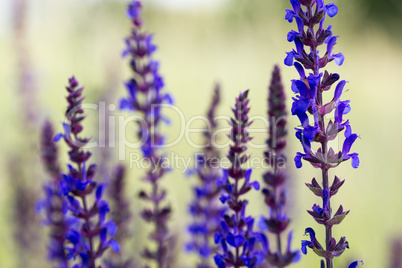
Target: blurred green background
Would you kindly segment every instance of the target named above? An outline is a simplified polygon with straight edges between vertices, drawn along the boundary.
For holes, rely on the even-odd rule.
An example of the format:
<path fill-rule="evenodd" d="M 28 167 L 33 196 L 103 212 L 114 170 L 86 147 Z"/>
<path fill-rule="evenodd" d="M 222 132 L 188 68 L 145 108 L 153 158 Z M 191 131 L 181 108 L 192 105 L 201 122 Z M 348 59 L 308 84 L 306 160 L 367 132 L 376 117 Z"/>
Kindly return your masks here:
<path fill-rule="evenodd" d="M 45 118 L 49 118 L 60 130 L 66 105 L 64 88 L 68 77 L 74 74 L 86 87 L 86 102 L 93 103 L 106 99 L 108 103 L 118 103 L 118 99 L 126 94 L 122 81 L 130 76 L 126 60 L 120 57 L 123 47 L 123 38 L 129 34 L 130 22 L 125 16 L 125 1 L 77 0 L 62 1 L 46 0 L 0 0 L 0 119 L 2 123 L 0 137 L 0 267 L 51 267 L 45 263 L 45 246 L 47 241 L 33 216 L 26 217 L 25 228 L 32 227 L 36 236 L 27 238 L 33 250 L 19 251 L 15 234 L 20 234 L 15 203 L 16 197 L 27 197 L 26 206 L 34 208 L 35 199 L 15 186 L 20 182 L 35 196 L 39 196 L 46 176 L 40 164 L 38 147 L 39 137 L 38 132 Z M 334 237 L 346 236 L 351 248 L 336 260 L 336 267 L 347 267 L 346 262 L 364 259 L 365 267 L 388 267 L 392 239 L 402 236 L 401 214 L 402 202 L 401 162 L 400 122 L 402 89 L 400 79 L 402 75 L 401 21 L 402 13 L 401 3 L 397 0 L 379 1 L 335 1 L 340 11 L 338 16 L 326 21 L 333 25 L 334 34 L 340 36 L 335 50 L 343 52 L 347 60 L 341 68 L 330 63 L 327 70 L 339 73 L 348 83 L 348 90 L 343 96 L 352 101 L 352 111 L 348 116 L 354 129 L 360 136 L 353 149 L 360 154 L 361 166 L 354 171 L 348 162 L 336 170 L 336 175 L 346 180 L 346 184 L 334 199 L 334 207 L 340 204 L 352 211 L 343 223 L 334 230 Z M 222 83 L 223 101 L 218 114 L 229 115 L 234 98 L 240 91 L 251 88 L 251 115 L 265 115 L 268 84 L 273 65 L 277 63 L 282 67 L 283 79 L 287 89 L 289 108 L 291 103 L 290 80 L 297 76 L 297 71 L 282 64 L 286 52 L 294 46 L 286 41 L 286 33 L 296 26 L 284 20 L 284 9 L 291 6 L 285 1 L 248 0 L 206 1 L 146 0 L 144 14 L 147 30 L 154 33 L 159 48 L 156 56 L 161 62 L 161 71 L 168 89 L 187 119 L 206 112 L 215 81 Z M 320 174 L 307 164 L 297 172 L 291 159 L 300 148 L 291 129 L 299 124 L 295 118 L 289 118 L 289 158 L 288 169 L 290 173 L 289 214 L 293 220 L 291 226 L 294 230 L 293 248 L 299 247 L 306 227 L 311 226 L 317 230 L 319 240 L 323 241 L 323 232 L 306 212 L 318 200 L 303 184 Z M 186 208 L 191 199 L 191 188 L 196 178 L 187 179 L 182 170 L 176 169 L 165 178 L 163 184 L 169 191 L 169 199 L 174 209 L 171 225 L 173 233 L 178 234 L 177 267 L 191 267 L 195 259 L 184 252 L 183 245 L 188 238 L 186 227 L 190 219 Z M 138 213 L 142 206 L 136 197 L 139 189 L 144 186 L 140 180 L 143 171 L 131 168 L 126 192 L 132 200 L 132 209 L 135 216 L 131 225 L 133 236 L 125 250 L 137 257 L 149 231 L 139 218 Z M 251 193 L 249 213 L 257 216 L 268 212 L 260 193 Z M 184 138 L 178 145 L 168 150 L 180 156 L 190 157 L 197 152 Z M 98 134 L 98 113 L 89 112 L 85 133 L 96 138 Z M 295 267 L 318 267 L 318 258 L 310 251 Z M 169 111 L 173 124 L 165 130 L 170 140 L 178 133 L 179 121 L 178 115 Z M 262 144 L 266 138 L 264 133 L 257 134 L 254 142 Z M 253 174 L 255 179 L 261 178 L 262 170 L 257 168 Z M 262 149 L 252 149 L 250 154 L 262 156 Z M 101 150 L 95 149 L 95 160 L 101 161 Z M 15 5 L 26 2 L 26 13 L 23 8 L 14 9 Z M 133 126 L 127 129 L 127 135 L 135 135 Z M 112 157 L 110 165 L 118 163 L 111 150 Z M 61 147 L 61 153 L 65 155 L 66 147 Z M 224 122 L 219 127 L 227 127 Z"/>

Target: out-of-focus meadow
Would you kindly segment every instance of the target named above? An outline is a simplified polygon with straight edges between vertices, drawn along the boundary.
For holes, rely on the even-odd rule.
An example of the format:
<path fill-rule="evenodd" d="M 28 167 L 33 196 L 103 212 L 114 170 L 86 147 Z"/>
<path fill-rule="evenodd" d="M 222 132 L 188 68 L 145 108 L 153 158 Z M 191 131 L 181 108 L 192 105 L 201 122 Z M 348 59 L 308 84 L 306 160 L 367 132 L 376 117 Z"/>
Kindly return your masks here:
<path fill-rule="evenodd" d="M 130 76 L 127 60 L 121 58 L 124 37 L 129 34 L 130 21 L 125 17 L 125 1 L 77 0 L 64 1 L 42 0 L 27 0 L 27 13 L 23 17 L 25 23 L 15 25 L 14 0 L 0 0 L 0 83 L 1 87 L 0 108 L 0 268 L 25 267 L 41 268 L 50 266 L 45 264 L 47 240 L 44 227 L 33 232 L 38 236 L 26 238 L 33 246 L 32 252 L 19 252 L 16 236 L 21 233 L 21 228 L 38 228 L 32 216 L 26 216 L 25 227 L 16 223 L 15 197 L 31 196 L 17 187 L 22 182 L 34 195 L 41 195 L 41 187 L 47 178 L 39 159 L 39 130 L 45 118 L 50 119 L 60 131 L 66 105 L 64 88 L 68 77 L 74 74 L 85 86 L 87 103 L 96 103 L 107 98 L 107 104 L 113 103 L 117 105 L 119 98 L 126 94 L 122 81 Z M 351 100 L 352 111 L 348 116 L 355 130 L 360 136 L 353 149 L 360 154 L 361 166 L 355 170 L 348 163 L 336 169 L 336 175 L 346 179 L 346 184 L 334 200 L 334 206 L 341 204 L 352 211 L 343 223 L 334 229 L 335 238 L 345 235 L 351 247 L 336 262 L 336 267 L 345 267 L 350 260 L 363 259 L 366 267 L 388 267 L 392 239 L 402 236 L 402 178 L 400 124 L 402 89 L 401 83 L 402 65 L 401 30 L 394 26 L 398 20 L 381 25 L 363 10 L 362 2 L 336 1 L 340 11 L 338 16 L 328 20 L 333 26 L 334 34 L 340 36 L 336 50 L 344 53 L 346 60 L 343 66 L 328 65 L 329 71 L 338 72 L 347 82 L 348 91 L 342 96 Z M 251 115 L 266 115 L 267 88 L 273 64 L 277 63 L 282 67 L 283 79 L 287 89 L 289 108 L 291 101 L 290 80 L 297 76 L 296 70 L 283 65 L 284 54 L 294 46 L 286 41 L 286 33 L 296 26 L 284 20 L 284 8 L 291 6 L 285 1 L 250 0 L 230 0 L 218 4 L 192 8 L 169 8 L 169 0 L 164 0 L 162 5 L 144 0 L 146 28 L 154 34 L 158 49 L 156 56 L 161 61 L 161 71 L 168 89 L 188 121 L 192 116 L 205 114 L 215 81 L 222 83 L 223 101 L 219 108 L 219 114 L 230 115 L 233 99 L 240 91 L 250 88 Z M 292 159 L 296 152 L 301 149 L 291 129 L 299 124 L 295 118 L 289 118 L 289 157 L 288 168 L 290 175 L 289 213 L 294 231 L 293 248 L 299 247 L 306 227 L 315 226 L 321 241 L 324 235 L 307 211 L 318 200 L 303 184 L 320 174 L 306 163 L 300 171 L 295 169 Z M 177 168 L 163 180 L 173 209 L 173 217 L 170 224 L 172 231 L 178 235 L 177 267 L 191 267 L 195 259 L 186 253 L 183 245 L 188 238 L 186 227 L 190 220 L 187 207 L 192 197 L 191 187 L 195 182 L 194 178 L 186 178 L 182 168 Z M 131 226 L 133 237 L 125 250 L 138 257 L 148 229 L 137 215 L 143 203 L 136 198 L 140 188 L 142 171 L 134 167 L 129 170 L 129 180 L 126 190 L 131 199 L 134 216 Z M 185 157 L 190 157 L 199 150 L 184 139 L 167 151 Z M 261 193 L 252 193 L 249 213 L 256 216 L 267 212 Z M 85 135 L 98 137 L 98 112 L 88 112 Z M 181 121 L 176 112 L 169 111 L 173 123 L 165 129 L 169 141 L 178 136 Z M 310 251 L 294 267 L 318 267 L 318 258 Z M 94 160 L 101 161 L 104 150 L 94 149 Z M 266 138 L 265 133 L 258 133 L 254 142 L 262 144 Z M 120 162 L 115 157 L 116 150 L 112 149 L 110 165 Z M 129 125 L 125 135 L 134 137 L 134 127 Z M 257 168 L 253 173 L 254 178 L 260 178 L 263 170 Z M 251 149 L 251 154 L 261 156 L 263 149 Z M 192 141 L 199 141 L 197 134 L 191 134 Z M 61 153 L 66 156 L 66 148 L 61 146 Z M 128 115 L 115 110 L 114 115 Z M 124 163 L 130 167 L 129 157 Z M 227 127 L 224 121 L 219 127 Z M 35 206 L 35 201 L 26 205 Z"/>

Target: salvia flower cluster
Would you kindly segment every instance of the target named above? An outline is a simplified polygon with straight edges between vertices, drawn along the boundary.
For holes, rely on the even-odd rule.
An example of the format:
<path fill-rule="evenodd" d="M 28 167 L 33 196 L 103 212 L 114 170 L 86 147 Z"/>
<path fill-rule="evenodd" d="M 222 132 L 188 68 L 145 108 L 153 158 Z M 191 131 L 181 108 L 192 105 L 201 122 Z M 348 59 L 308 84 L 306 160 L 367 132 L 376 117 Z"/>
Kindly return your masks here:
<path fill-rule="evenodd" d="M 191 235 L 191 241 L 187 245 L 187 249 L 198 254 L 199 260 L 197 268 L 210 268 L 214 267 L 211 262 L 213 254 L 216 250 L 216 246 L 213 241 L 213 237 L 220 227 L 221 218 L 226 209 L 219 205 L 220 190 L 215 181 L 220 178 L 221 174 L 219 166 L 220 154 L 216 147 L 214 146 L 215 142 L 213 135 L 217 128 L 217 123 L 215 120 L 216 110 L 220 100 L 220 86 L 216 85 L 213 98 L 208 112 L 207 117 L 210 128 L 203 132 L 205 143 L 202 154 L 198 154 L 196 165 L 196 174 L 200 182 L 193 190 L 194 194 L 194 199 L 190 205 L 190 212 L 193 217 L 193 220 L 189 227 L 189 231 Z"/>
<path fill-rule="evenodd" d="M 81 104 L 83 99 L 82 95 L 83 89 L 79 84 L 75 77 L 69 78 L 69 84 L 66 88 L 68 92 L 67 100 L 69 105 L 65 113 L 66 121 L 63 125 L 64 129 L 64 133 L 60 133 L 55 136 L 55 142 L 63 138 L 69 148 L 69 158 L 72 164 L 68 164 L 68 173 L 62 174 L 62 178 L 59 184 L 59 194 L 63 195 L 67 201 L 67 208 L 69 213 L 78 220 L 77 224 L 70 227 L 67 232 L 66 237 L 68 245 L 64 247 L 70 260 L 79 257 L 80 261 L 74 267 L 96 268 L 98 260 L 109 247 L 116 251 L 119 251 L 119 245 L 112 237 L 116 231 L 116 224 L 111 220 L 107 221 L 106 217 L 109 211 L 109 204 L 102 198 L 105 188 L 105 184 L 99 184 L 93 180 L 96 170 L 96 164 L 87 164 L 91 156 L 91 152 L 81 149 L 91 140 L 79 136 L 83 129 L 82 121 L 85 117 Z"/>
<path fill-rule="evenodd" d="M 270 250 L 266 255 L 266 259 L 268 263 L 276 267 L 285 267 L 298 260 L 299 252 L 291 250 L 292 230 L 288 234 L 288 238 L 285 252 L 282 252 L 284 242 L 282 237 L 290 222 L 285 210 L 286 200 L 286 190 L 284 185 L 288 176 L 285 169 L 286 161 L 286 157 L 285 153 L 287 129 L 286 128 L 287 117 L 286 104 L 286 98 L 281 78 L 279 66 L 275 66 L 272 75 L 271 83 L 269 87 L 268 104 L 268 115 L 270 124 L 268 132 L 269 136 L 267 143 L 268 150 L 265 153 L 266 163 L 272 168 L 265 172 L 263 176 L 266 187 L 262 192 L 265 197 L 265 203 L 270 209 L 269 216 L 261 218 L 260 226 L 263 230 L 267 230 L 275 236 L 277 250 L 274 252 Z"/>
<path fill-rule="evenodd" d="M 110 202 L 111 211 L 110 215 L 116 225 L 117 229 L 114 239 L 116 240 L 119 245 L 123 245 L 125 240 L 130 237 L 129 227 L 131 216 L 130 207 L 130 203 L 125 193 L 126 179 L 126 169 L 124 165 L 118 165 L 115 169 L 111 177 L 110 182 L 108 186 L 108 195 Z M 105 266 L 108 268 L 131 268 L 135 267 L 133 258 L 124 256 L 122 250 L 108 254 L 111 256 L 105 260 Z"/>
<path fill-rule="evenodd" d="M 302 167 L 302 159 L 311 163 L 314 167 L 322 170 L 322 186 L 314 178 L 311 184 L 307 184 L 314 194 L 322 198 L 323 206 L 314 205 L 312 211 L 308 211 L 319 224 L 324 225 L 326 237 L 324 247 L 319 243 L 312 228 L 307 228 L 306 233 L 310 235 L 310 240 L 302 241 L 302 253 L 307 254 L 307 248 L 311 248 L 319 256 L 325 259 L 326 267 L 333 268 L 333 258 L 340 256 L 349 245 L 344 236 L 337 241 L 332 236 L 332 230 L 333 226 L 341 223 L 349 211 L 344 211 L 342 204 L 333 215 L 330 201 L 331 197 L 336 194 L 344 182 L 335 176 L 331 186 L 329 179 L 329 170 L 350 159 L 354 168 L 358 168 L 359 162 L 358 153 L 350 153 L 352 145 L 358 137 L 352 130 L 349 122 L 342 117 L 351 111 L 350 101 L 346 100 L 342 101 L 341 96 L 346 84 L 346 80 L 338 81 L 341 75 L 322 70 L 329 63 L 334 60 L 337 65 L 343 65 L 344 57 L 342 53 L 335 54 L 333 50 L 338 38 L 333 35 L 331 25 L 324 29 L 325 16 L 334 17 L 338 11 L 337 6 L 332 3 L 325 5 L 323 0 L 290 0 L 293 10 L 286 10 L 286 19 L 290 22 L 296 20 L 298 31 L 291 30 L 287 37 L 289 42 L 294 42 L 296 49 L 288 52 L 284 63 L 289 66 L 294 65 L 300 76 L 299 79 L 292 80 L 292 89 L 296 96 L 293 100 L 291 112 L 299 118 L 302 127 L 296 129 L 296 137 L 300 140 L 304 153 L 297 153 L 295 160 L 297 168 Z M 338 152 L 328 145 L 329 142 L 340 138 L 338 134 L 343 131 L 345 138 L 342 150 Z M 323 93 L 330 90 L 335 85 L 332 101 L 324 103 Z M 320 55 L 318 48 L 326 43 L 326 53 Z M 312 143 L 317 143 L 320 147 L 315 151 L 313 151 Z M 307 76 L 305 70 L 312 70 Z M 327 117 L 333 118 L 326 122 Z"/>
<path fill-rule="evenodd" d="M 248 90 L 239 95 L 233 109 L 234 117 L 231 121 L 231 129 L 230 138 L 233 144 L 230 147 L 229 153 L 227 156 L 231 164 L 231 168 L 223 170 L 223 177 L 216 181 L 222 192 L 220 201 L 228 206 L 228 210 L 222 218 L 220 230 L 216 233 L 214 238 L 216 243 L 220 245 L 220 250 L 214 257 L 216 265 L 220 268 L 229 267 L 255 267 L 263 261 L 264 256 L 263 252 L 267 250 L 268 244 L 266 237 L 262 234 L 254 231 L 254 218 L 251 216 L 246 216 L 246 209 L 248 202 L 243 196 L 252 189 L 260 190 L 260 184 L 256 181 L 250 181 L 252 170 L 250 169 L 245 170 L 242 166 L 248 161 L 249 157 L 246 153 L 247 147 L 246 143 L 251 140 L 247 129 L 252 122 L 248 119 L 249 107 Z"/>
<path fill-rule="evenodd" d="M 158 149 L 164 142 L 164 137 L 160 130 L 161 122 L 166 121 L 161 112 L 161 104 L 171 104 L 172 100 L 169 94 L 162 92 L 164 85 L 163 80 L 159 73 L 159 62 L 153 59 L 153 54 L 156 50 L 156 46 L 153 44 L 152 35 L 142 30 L 141 5 L 140 1 L 132 1 L 129 5 L 127 11 L 128 16 L 132 22 L 133 26 L 130 36 L 126 38 L 126 48 L 123 53 L 123 56 L 129 56 L 131 69 L 134 75 L 125 83 L 128 93 L 128 97 L 121 99 L 120 108 L 132 110 L 139 113 L 142 117 L 143 121 L 138 123 L 141 127 L 137 134 L 139 139 L 143 141 L 142 147 L 143 157 L 148 160 L 151 165 L 146 174 L 145 181 L 149 183 L 151 187 L 151 191 L 140 191 L 140 197 L 151 205 L 151 208 L 147 208 L 142 211 L 142 219 L 153 224 L 156 230 L 149 236 L 157 245 L 156 250 L 152 250 L 148 247 L 143 251 L 142 255 L 147 259 L 154 261 L 159 268 L 164 267 L 168 267 L 168 246 L 169 234 L 167 222 L 171 212 L 170 206 L 164 204 L 166 194 L 165 190 L 161 189 L 160 182 L 167 170 L 158 164 L 163 156 Z"/>
<path fill-rule="evenodd" d="M 62 179 L 61 173 L 61 169 L 59 165 L 58 154 L 58 149 L 54 141 L 55 132 L 52 125 L 48 120 L 42 128 L 41 143 L 42 160 L 50 178 L 46 185 L 44 187 L 45 198 L 39 202 L 40 207 L 39 208 L 44 210 L 46 215 L 45 222 L 50 228 L 49 243 L 48 247 L 49 253 L 48 255 L 49 259 L 57 263 L 57 267 L 64 268 L 69 268 L 68 259 L 65 251 L 65 247 L 67 242 L 66 237 L 70 225 L 74 225 L 76 221 L 71 216 L 69 219 L 65 212 L 68 210 L 68 204 L 66 199 L 60 194 L 59 185 Z"/>

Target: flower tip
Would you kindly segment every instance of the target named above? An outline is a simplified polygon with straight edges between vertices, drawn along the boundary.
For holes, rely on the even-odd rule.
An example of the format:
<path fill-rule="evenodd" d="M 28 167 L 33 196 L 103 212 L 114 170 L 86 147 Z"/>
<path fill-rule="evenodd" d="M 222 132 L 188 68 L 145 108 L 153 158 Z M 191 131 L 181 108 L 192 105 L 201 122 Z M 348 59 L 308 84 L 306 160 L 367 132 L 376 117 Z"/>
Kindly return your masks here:
<path fill-rule="evenodd" d="M 359 167 L 360 163 L 360 161 L 358 155 L 359 154 L 356 154 L 351 156 L 352 158 L 352 163 L 351 163 L 353 168 L 355 168 L 355 169 Z"/>
<path fill-rule="evenodd" d="M 284 64 L 288 66 L 292 66 L 293 64 L 294 56 L 294 52 L 292 51 L 290 52 L 286 52 L 287 55 L 285 59 L 284 60 Z"/>
<path fill-rule="evenodd" d="M 343 54 L 342 53 L 338 53 L 338 54 L 333 55 L 334 60 L 337 65 L 340 66 L 344 63 L 345 58 Z"/>
<path fill-rule="evenodd" d="M 258 181 L 255 181 L 249 184 L 257 191 L 261 190 L 260 189 L 260 185 Z"/>
<path fill-rule="evenodd" d="M 130 102 L 126 99 L 122 98 L 120 101 L 119 105 L 119 109 L 122 110 L 133 110 L 133 108 Z"/>
<path fill-rule="evenodd" d="M 326 4 L 325 9 L 329 17 L 334 17 L 338 12 L 338 7 L 333 3 L 331 3 L 327 5 Z"/>
<path fill-rule="evenodd" d="M 295 157 L 294 159 L 296 167 L 297 169 L 298 167 L 298 169 L 302 167 L 302 162 L 301 160 L 302 156 L 299 152 Z"/>
<path fill-rule="evenodd" d="M 55 141 L 53 142 L 58 142 L 63 136 L 63 134 L 61 133 L 57 133 L 59 134 L 56 134 L 53 140 Z"/>
<path fill-rule="evenodd" d="M 115 239 L 110 239 L 109 242 L 109 246 L 114 250 L 112 251 L 119 252 L 120 250 L 120 246 L 117 241 L 113 240 Z"/>
<path fill-rule="evenodd" d="M 74 77 L 76 76 L 71 76 L 73 77 L 69 78 L 69 84 L 71 87 L 75 87 L 78 86 L 78 82 L 76 78 Z"/>

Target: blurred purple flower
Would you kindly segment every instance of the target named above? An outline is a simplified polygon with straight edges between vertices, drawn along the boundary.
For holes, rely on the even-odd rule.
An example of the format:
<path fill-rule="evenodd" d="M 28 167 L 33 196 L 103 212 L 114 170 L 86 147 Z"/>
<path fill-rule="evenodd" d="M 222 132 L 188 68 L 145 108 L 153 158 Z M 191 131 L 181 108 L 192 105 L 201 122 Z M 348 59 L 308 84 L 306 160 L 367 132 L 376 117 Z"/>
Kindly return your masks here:
<path fill-rule="evenodd" d="M 204 139 L 206 143 L 202 153 L 197 156 L 195 172 L 199 179 L 198 185 L 193 188 L 194 198 L 189 207 L 193 220 L 188 229 L 191 235 L 191 240 L 186 246 L 188 250 L 197 253 L 199 260 L 197 266 L 199 268 L 210 268 L 214 267 L 211 263 L 211 257 L 216 250 L 216 246 L 213 242 L 213 236 L 219 230 L 221 218 L 225 210 L 219 203 L 220 190 L 215 181 L 221 176 L 219 165 L 220 155 L 218 149 L 214 146 L 215 142 L 213 135 L 216 130 L 217 124 L 215 120 L 215 116 L 217 107 L 220 102 L 220 86 L 216 85 L 213 98 L 208 111 L 207 118 L 211 128 L 204 131 Z"/>
<path fill-rule="evenodd" d="M 156 46 L 153 44 L 152 35 L 144 31 L 142 27 L 141 12 L 141 5 L 140 1 L 131 1 L 127 9 L 127 13 L 133 24 L 130 36 L 125 39 L 126 47 L 122 54 L 130 58 L 130 66 L 133 73 L 133 78 L 129 79 L 125 84 L 128 94 L 128 96 L 120 100 L 120 108 L 136 112 L 142 117 L 140 128 L 137 134 L 138 138 L 144 141 L 141 147 L 144 159 L 148 159 L 151 164 L 146 174 L 145 181 L 149 183 L 151 187 L 150 192 L 144 191 L 140 191 L 140 198 L 150 203 L 152 207 L 143 210 L 141 215 L 144 220 L 154 225 L 155 231 L 149 236 L 156 244 L 156 249 L 152 250 L 146 247 L 142 253 L 143 258 L 156 262 L 158 268 L 169 267 L 169 259 L 174 248 L 169 245 L 169 232 L 167 223 L 171 213 L 171 209 L 169 205 L 164 204 L 166 194 L 165 190 L 161 189 L 159 182 L 163 177 L 167 169 L 160 165 L 161 161 L 163 157 L 158 149 L 164 142 L 164 137 L 160 130 L 161 123 L 168 120 L 162 116 L 161 107 L 164 104 L 172 104 L 172 99 L 170 95 L 162 91 L 164 84 L 163 80 L 159 73 L 159 62 L 153 59 L 153 54 L 156 50 Z"/>
<path fill-rule="evenodd" d="M 271 233 L 276 237 L 277 245 L 277 251 L 268 250 L 265 256 L 268 263 L 276 267 L 285 267 L 298 260 L 300 256 L 299 251 L 291 251 L 292 230 L 288 234 L 288 239 L 286 247 L 286 252 L 282 252 L 282 245 L 284 242 L 281 236 L 285 231 L 290 221 L 285 212 L 286 198 L 286 190 L 284 186 L 288 177 L 285 169 L 286 159 L 285 152 L 287 131 L 286 126 L 287 121 L 286 102 L 286 98 L 281 78 L 279 66 L 275 66 L 272 75 L 272 79 L 269 87 L 268 106 L 268 115 L 270 124 L 269 129 L 269 137 L 267 141 L 267 150 L 265 154 L 266 163 L 271 167 L 271 170 L 265 172 L 263 176 L 266 187 L 262 192 L 265 197 L 265 202 L 270 211 L 268 217 L 262 217 L 259 224 L 260 228 Z"/>

